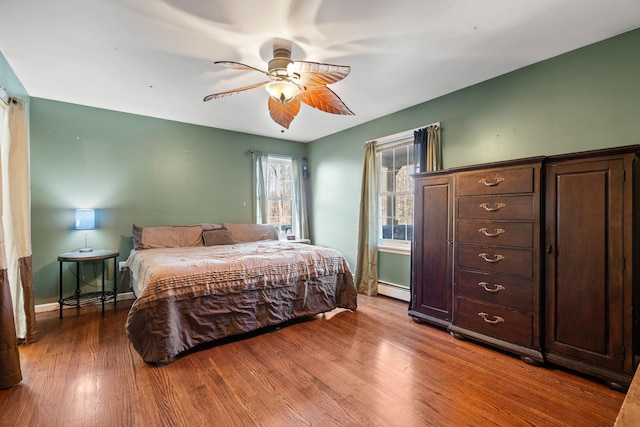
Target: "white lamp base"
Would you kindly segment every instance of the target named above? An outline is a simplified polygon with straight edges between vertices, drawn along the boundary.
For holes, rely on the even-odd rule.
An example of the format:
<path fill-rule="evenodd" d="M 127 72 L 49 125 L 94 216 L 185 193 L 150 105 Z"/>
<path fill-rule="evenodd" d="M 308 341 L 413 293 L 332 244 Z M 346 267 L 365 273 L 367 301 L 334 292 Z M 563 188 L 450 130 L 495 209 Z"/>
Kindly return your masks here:
<path fill-rule="evenodd" d="M 84 247 L 86 248 L 80 248 L 78 251 L 82 253 L 91 252 L 93 251 L 93 248 L 89 247 Z"/>

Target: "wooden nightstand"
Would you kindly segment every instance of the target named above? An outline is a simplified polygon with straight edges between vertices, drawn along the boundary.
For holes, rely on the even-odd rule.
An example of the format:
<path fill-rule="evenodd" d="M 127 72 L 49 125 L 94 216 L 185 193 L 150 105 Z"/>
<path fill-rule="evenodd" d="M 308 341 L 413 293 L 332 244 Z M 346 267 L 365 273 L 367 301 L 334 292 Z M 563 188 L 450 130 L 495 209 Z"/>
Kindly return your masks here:
<path fill-rule="evenodd" d="M 117 300 L 117 277 L 118 273 L 117 264 L 117 259 L 119 252 L 115 250 L 95 250 L 90 252 L 69 252 L 58 255 L 60 277 L 59 280 L 60 297 L 59 301 L 60 307 L 60 319 L 63 319 L 63 306 L 65 305 L 78 307 L 88 305 L 102 303 L 102 313 L 104 316 L 104 301 L 113 299 L 115 308 Z M 101 277 L 102 285 L 101 292 L 80 293 L 80 264 L 89 261 L 101 261 L 102 271 Z M 76 263 L 76 290 L 74 295 L 65 298 L 63 295 L 63 265 L 65 262 L 70 263 Z M 109 259 L 113 259 L 114 267 L 114 282 L 112 291 L 105 291 L 105 261 Z"/>

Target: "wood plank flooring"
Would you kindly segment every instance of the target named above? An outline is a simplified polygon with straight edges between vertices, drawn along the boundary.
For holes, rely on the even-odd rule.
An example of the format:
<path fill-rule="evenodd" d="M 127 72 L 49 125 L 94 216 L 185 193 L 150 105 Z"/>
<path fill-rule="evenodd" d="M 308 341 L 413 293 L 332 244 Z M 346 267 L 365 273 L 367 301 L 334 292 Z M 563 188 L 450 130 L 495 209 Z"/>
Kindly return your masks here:
<path fill-rule="evenodd" d="M 109 305 L 103 318 L 99 306 L 66 310 L 62 321 L 55 312 L 38 314 L 39 342 L 19 348 L 24 381 L 16 388 L 0 391 L 0 426 L 416 426 L 612 426 L 625 396 L 592 379 L 551 367 L 533 367 L 514 357 L 473 343 L 454 339 L 446 331 L 413 322 L 407 314 L 407 303 L 384 297 L 359 296 L 359 309 L 354 312 L 339 310 L 241 339 L 230 340 L 192 352 L 165 366 L 145 364 L 126 338 L 124 327 L 130 301 L 120 302 L 116 311 Z"/>

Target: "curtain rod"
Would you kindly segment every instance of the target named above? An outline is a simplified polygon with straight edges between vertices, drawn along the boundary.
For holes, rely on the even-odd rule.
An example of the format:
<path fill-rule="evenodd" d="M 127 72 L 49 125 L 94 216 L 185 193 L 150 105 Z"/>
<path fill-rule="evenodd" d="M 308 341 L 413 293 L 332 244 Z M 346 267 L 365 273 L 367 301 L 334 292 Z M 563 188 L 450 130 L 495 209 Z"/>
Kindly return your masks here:
<path fill-rule="evenodd" d="M 421 126 L 416 128 L 396 133 L 396 134 L 381 137 L 366 141 L 364 145 L 365 145 L 374 141 L 385 143 L 383 142 L 387 141 L 392 141 L 395 139 L 405 136 L 408 134 L 416 131 L 430 126 L 434 126 L 441 129 L 440 122 L 435 122 L 430 124 Z"/>
<path fill-rule="evenodd" d="M 20 99 L 11 95 L 11 94 L 7 88 L 1 84 L 0 85 L 0 105 L 4 107 L 8 107 L 9 102 L 12 102 L 13 104 L 17 104 Z"/>
<path fill-rule="evenodd" d="M 260 153 L 273 156 L 285 157 L 300 158 L 304 160 L 307 160 L 307 158 L 303 156 L 286 154 L 271 153 L 267 152 L 262 152 L 253 150 L 249 150 L 245 152 L 245 156 L 249 156 L 255 153 Z"/>
<path fill-rule="evenodd" d="M 4 107 L 7 107 L 10 99 L 12 98 L 6 88 L 2 85 L 0 83 L 0 105 Z"/>

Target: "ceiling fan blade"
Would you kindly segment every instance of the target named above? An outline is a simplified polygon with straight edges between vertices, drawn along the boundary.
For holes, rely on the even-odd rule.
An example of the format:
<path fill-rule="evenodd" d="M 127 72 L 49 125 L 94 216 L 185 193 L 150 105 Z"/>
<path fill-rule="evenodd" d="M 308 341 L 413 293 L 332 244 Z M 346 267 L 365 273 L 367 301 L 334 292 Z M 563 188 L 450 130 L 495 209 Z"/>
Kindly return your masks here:
<path fill-rule="evenodd" d="M 202 100 L 206 102 L 212 99 L 217 99 L 229 96 L 245 91 L 252 89 L 261 87 L 267 85 L 271 81 L 267 81 L 243 87 L 238 88 L 223 92 L 208 95 Z"/>
<path fill-rule="evenodd" d="M 331 89 L 323 85 L 309 88 L 297 95 L 296 99 L 312 107 L 329 113 L 341 115 L 355 115 Z"/>
<path fill-rule="evenodd" d="M 268 73 L 267 72 L 251 66 L 245 64 L 232 61 L 215 61 L 214 64 L 218 64 L 235 70 L 244 71 L 256 71 L 266 75 L 268 75 Z"/>
<path fill-rule="evenodd" d="M 303 86 L 308 87 L 331 84 L 339 81 L 345 78 L 350 72 L 350 66 L 345 66 L 303 61 L 296 61 L 291 65 L 292 71 L 300 75 L 299 83 Z"/>
<path fill-rule="evenodd" d="M 271 117 L 278 124 L 287 129 L 292 121 L 298 113 L 300 109 L 300 101 L 296 98 L 289 102 L 285 103 L 281 103 L 275 100 L 270 95 L 268 101 L 268 106 Z"/>

